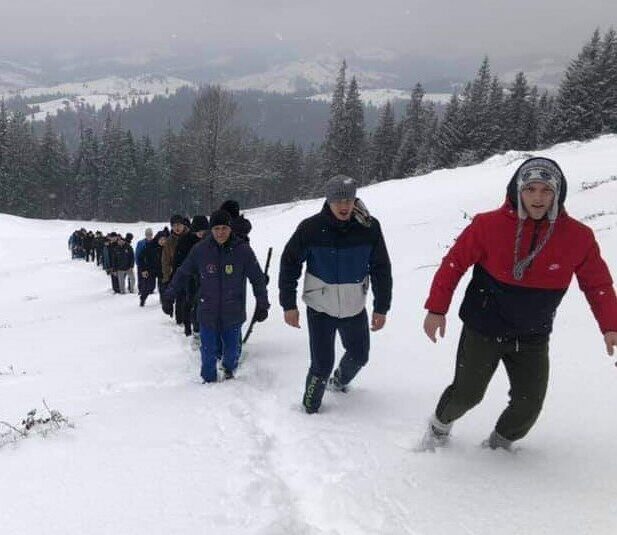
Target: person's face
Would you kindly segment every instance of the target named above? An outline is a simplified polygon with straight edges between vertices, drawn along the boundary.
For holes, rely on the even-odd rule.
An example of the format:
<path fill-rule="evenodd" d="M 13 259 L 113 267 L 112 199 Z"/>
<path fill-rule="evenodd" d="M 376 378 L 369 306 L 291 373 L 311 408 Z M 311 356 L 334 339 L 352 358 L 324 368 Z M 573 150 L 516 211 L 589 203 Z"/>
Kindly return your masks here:
<path fill-rule="evenodd" d="M 341 221 L 349 221 L 352 215 L 355 199 L 344 199 L 337 201 L 329 202 L 329 206 L 332 212 L 337 219 Z"/>
<path fill-rule="evenodd" d="M 196 235 L 199 239 L 203 239 L 206 234 L 207 231 L 206 230 L 202 230 L 195 233 Z"/>
<path fill-rule="evenodd" d="M 211 231 L 214 238 L 216 242 L 220 245 L 224 244 L 228 241 L 231 234 L 231 228 L 226 225 L 218 225 L 213 227 L 212 227 Z"/>
<path fill-rule="evenodd" d="M 185 225 L 181 223 L 176 223 L 172 226 L 172 230 L 174 234 L 179 235 L 184 233 L 185 229 Z"/>
<path fill-rule="evenodd" d="M 544 218 L 553 205 L 555 194 L 549 186 L 541 182 L 533 182 L 526 185 L 521 191 L 521 196 L 524 209 L 531 218 L 535 220 L 540 220 Z"/>
<path fill-rule="evenodd" d="M 166 241 L 166 238 L 163 236 L 161 236 L 158 241 L 159 246 L 163 247 Z"/>
<path fill-rule="evenodd" d="M 153 235 L 151 234 L 147 234 L 146 233 L 145 238 L 147 241 L 151 241 L 153 239 Z"/>

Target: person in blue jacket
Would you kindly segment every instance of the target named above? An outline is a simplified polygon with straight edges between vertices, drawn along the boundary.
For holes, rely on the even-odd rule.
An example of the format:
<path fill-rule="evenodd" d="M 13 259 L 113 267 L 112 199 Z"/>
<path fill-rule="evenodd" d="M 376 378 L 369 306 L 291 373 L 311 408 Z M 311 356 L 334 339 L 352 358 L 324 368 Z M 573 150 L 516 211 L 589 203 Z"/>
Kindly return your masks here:
<path fill-rule="evenodd" d="M 250 281 L 256 301 L 256 320 L 262 322 L 267 318 L 269 306 L 265 276 L 249 244 L 232 235 L 230 214 L 219 209 L 212 214 L 210 222 L 211 234 L 195 245 L 175 273 L 167 289 L 163 295 L 163 308 L 168 314 L 176 294 L 184 288 L 191 275 L 198 275 L 200 281 L 199 292 L 199 313 L 202 363 L 201 374 L 203 381 L 208 383 L 217 381 L 217 353 L 220 339 L 223 343 L 222 363 L 225 379 L 233 378 L 239 359 L 241 326 L 246 320 L 246 279 Z"/>
<path fill-rule="evenodd" d="M 326 201 L 319 213 L 301 222 L 284 249 L 281 259 L 279 278 L 280 303 L 284 310 L 285 323 L 293 327 L 300 328 L 297 301 L 297 286 L 303 263 L 307 263 L 302 298 L 307 306 L 311 364 L 306 381 L 303 404 L 307 413 L 312 414 L 319 410 L 328 381 L 333 390 L 345 392 L 348 384 L 369 360 L 369 323 L 365 305 L 370 281 L 374 296 L 371 330 L 378 331 L 384 326 L 391 301 L 392 287 L 391 265 L 379 222 L 369 214 L 361 200 L 356 198 L 356 182 L 351 178 L 341 174 L 329 179 L 325 187 Z M 345 350 L 338 367 L 330 379 L 335 359 L 335 338 L 337 330 Z"/>

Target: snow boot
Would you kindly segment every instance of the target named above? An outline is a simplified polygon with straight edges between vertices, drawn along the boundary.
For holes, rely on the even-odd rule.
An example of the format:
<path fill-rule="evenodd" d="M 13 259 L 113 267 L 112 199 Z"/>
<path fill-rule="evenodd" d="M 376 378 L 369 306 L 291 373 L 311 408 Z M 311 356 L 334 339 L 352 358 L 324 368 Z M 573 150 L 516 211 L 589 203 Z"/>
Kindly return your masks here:
<path fill-rule="evenodd" d="M 229 380 L 234 378 L 234 372 L 231 370 L 224 367 L 223 368 L 224 379 L 226 380 Z"/>
<path fill-rule="evenodd" d="M 338 392 L 346 393 L 348 389 L 347 387 L 348 385 L 341 382 L 339 369 L 337 368 L 334 372 L 332 378 L 331 376 L 328 382 L 328 388 L 333 391 Z"/>
<path fill-rule="evenodd" d="M 481 445 L 484 448 L 489 448 L 493 450 L 499 449 L 503 449 L 507 451 L 511 451 L 512 446 L 512 442 L 499 434 L 495 430 L 490 434 L 489 438 L 484 440 Z"/>
<path fill-rule="evenodd" d="M 307 414 L 312 414 L 318 412 L 325 392 L 327 381 L 325 378 L 314 375 L 310 373 L 307 375 L 305 392 L 303 398 L 303 405 Z"/>
<path fill-rule="evenodd" d="M 436 448 L 445 447 L 449 442 L 452 423 L 446 424 L 439 421 L 435 415 L 433 415 L 428 424 L 426 431 L 415 450 L 420 452 L 427 451 L 435 452 Z"/>

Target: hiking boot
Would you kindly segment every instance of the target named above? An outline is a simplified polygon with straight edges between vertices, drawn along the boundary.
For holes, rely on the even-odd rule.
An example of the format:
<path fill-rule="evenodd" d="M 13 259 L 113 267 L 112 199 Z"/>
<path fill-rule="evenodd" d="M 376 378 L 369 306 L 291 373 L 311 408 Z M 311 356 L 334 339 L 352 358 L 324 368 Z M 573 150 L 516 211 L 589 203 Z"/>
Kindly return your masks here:
<path fill-rule="evenodd" d="M 495 430 L 490 434 L 489 438 L 484 440 L 481 445 L 484 448 L 489 448 L 493 450 L 499 449 L 503 449 L 507 451 L 511 451 L 512 446 L 512 442 L 499 434 Z"/>
<path fill-rule="evenodd" d="M 348 389 L 348 385 L 342 383 L 340 379 L 340 372 L 338 367 L 334 372 L 332 378 L 331 376 L 328 382 L 328 388 L 333 391 L 338 392 L 346 393 Z"/>
<path fill-rule="evenodd" d="M 139 305 L 140 307 L 144 307 L 145 303 L 145 298 L 144 296 L 140 296 Z"/>
<path fill-rule="evenodd" d="M 306 413 L 311 414 L 318 412 L 326 387 L 327 382 L 325 378 L 314 375 L 310 373 L 307 375 L 305 392 L 303 398 L 303 403 Z"/>

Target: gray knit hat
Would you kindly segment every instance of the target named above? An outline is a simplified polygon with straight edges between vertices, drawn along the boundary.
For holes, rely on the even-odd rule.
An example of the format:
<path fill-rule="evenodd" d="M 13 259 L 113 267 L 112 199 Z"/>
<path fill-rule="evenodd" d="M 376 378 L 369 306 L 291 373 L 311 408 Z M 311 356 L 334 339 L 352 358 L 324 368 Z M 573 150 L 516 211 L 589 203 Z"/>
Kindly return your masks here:
<path fill-rule="evenodd" d="M 514 279 L 520 281 L 536 256 L 542 251 L 554 231 L 555 221 L 559 213 L 559 205 L 564 178 L 561 170 L 551 159 L 536 157 L 530 159 L 521 165 L 516 174 L 516 183 L 518 207 L 517 206 L 518 219 L 515 243 L 513 274 Z M 547 230 L 542 239 L 526 257 L 521 258 L 521 245 L 524 221 L 528 216 L 522 202 L 521 191 L 529 184 L 539 182 L 549 186 L 554 193 L 553 204 L 547 214 L 549 225 Z"/>
<path fill-rule="evenodd" d="M 518 215 L 520 219 L 526 219 L 527 215 L 525 211 L 520 197 L 522 189 L 530 183 L 539 182 L 544 184 L 551 188 L 555 195 L 553 205 L 547 215 L 549 221 L 554 221 L 558 215 L 559 209 L 559 200 L 563 176 L 561 170 L 549 159 L 537 157 L 529 160 L 520 167 L 517 173 L 518 211 Z"/>
<path fill-rule="evenodd" d="M 335 202 L 343 200 L 355 200 L 357 186 L 355 181 L 353 178 L 343 175 L 336 175 L 328 180 L 325 186 L 325 194 L 327 202 Z"/>

